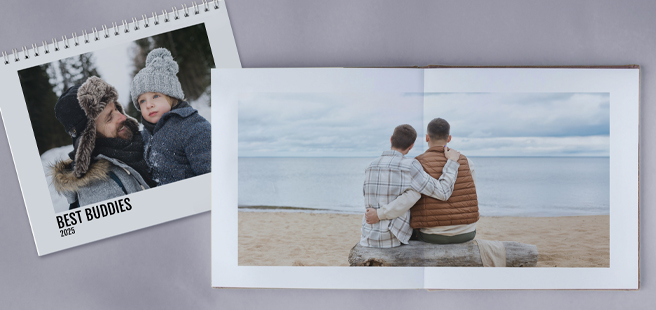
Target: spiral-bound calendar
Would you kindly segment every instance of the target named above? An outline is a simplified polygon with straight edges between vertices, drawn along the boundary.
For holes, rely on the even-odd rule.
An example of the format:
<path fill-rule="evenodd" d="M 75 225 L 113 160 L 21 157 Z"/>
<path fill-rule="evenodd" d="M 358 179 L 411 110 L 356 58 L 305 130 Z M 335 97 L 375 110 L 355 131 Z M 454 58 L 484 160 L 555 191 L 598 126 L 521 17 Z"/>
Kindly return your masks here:
<path fill-rule="evenodd" d="M 0 103 L 1 112 L 38 253 L 42 255 L 210 210 L 211 196 L 211 101 L 210 68 L 241 68 L 241 66 L 224 1 L 204 1 L 148 13 L 107 25 L 99 25 L 3 52 L 0 67 L 0 78 L 6 98 Z"/>

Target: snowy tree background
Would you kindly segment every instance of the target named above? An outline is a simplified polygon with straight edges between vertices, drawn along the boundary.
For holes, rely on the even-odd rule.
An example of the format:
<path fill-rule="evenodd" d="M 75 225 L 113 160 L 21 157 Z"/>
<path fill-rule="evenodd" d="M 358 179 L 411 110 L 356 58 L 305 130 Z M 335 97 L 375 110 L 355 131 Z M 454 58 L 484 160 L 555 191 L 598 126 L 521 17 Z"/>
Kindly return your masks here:
<path fill-rule="evenodd" d="M 73 85 L 84 83 L 89 76 L 98 76 L 116 88 L 119 94 L 118 102 L 123 106 L 126 113 L 140 121 L 140 113 L 132 105 L 129 92 L 129 86 L 135 74 L 144 67 L 147 54 L 155 48 L 162 47 L 169 49 L 180 68 L 178 76 L 187 100 L 206 119 L 211 122 L 210 82 L 211 70 L 215 65 L 204 24 L 200 24 L 97 51 L 63 59 L 46 64 L 22 70 L 19 73 L 22 88 L 45 175 L 48 180 L 51 197 L 56 212 L 68 211 L 68 204 L 65 198 L 57 194 L 52 185 L 49 167 L 54 162 L 68 158 L 68 153 L 73 150 L 72 140 L 65 132 L 64 128 L 55 117 L 54 107 L 61 93 Z"/>

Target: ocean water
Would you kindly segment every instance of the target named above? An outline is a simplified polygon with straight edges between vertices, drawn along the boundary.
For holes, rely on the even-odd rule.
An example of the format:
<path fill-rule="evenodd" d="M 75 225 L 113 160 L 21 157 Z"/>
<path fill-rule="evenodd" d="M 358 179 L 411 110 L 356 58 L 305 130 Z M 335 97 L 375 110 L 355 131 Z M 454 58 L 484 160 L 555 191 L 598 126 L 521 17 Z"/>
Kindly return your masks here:
<path fill-rule="evenodd" d="M 475 172 L 480 214 L 484 216 L 549 216 L 602 215 L 609 214 L 609 158 L 551 157 L 477 157 L 471 157 Z M 281 207 L 312 212 L 363 213 L 364 203 L 362 189 L 365 168 L 376 158 L 239 158 L 239 206 L 244 210 L 266 211 L 270 207 Z"/>

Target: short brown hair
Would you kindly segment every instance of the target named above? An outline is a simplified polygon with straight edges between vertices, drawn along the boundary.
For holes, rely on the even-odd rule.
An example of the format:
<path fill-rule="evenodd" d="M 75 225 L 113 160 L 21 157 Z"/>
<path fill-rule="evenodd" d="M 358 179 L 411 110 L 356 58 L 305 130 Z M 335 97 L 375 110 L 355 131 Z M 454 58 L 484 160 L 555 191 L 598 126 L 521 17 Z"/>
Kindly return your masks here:
<path fill-rule="evenodd" d="M 427 128 L 427 132 L 431 140 L 447 140 L 449 136 L 450 132 L 450 127 L 449 123 L 445 120 L 441 118 L 435 118 L 429 122 Z"/>
<path fill-rule="evenodd" d="M 403 124 L 396 127 L 394 130 L 391 141 L 392 143 L 392 147 L 397 149 L 404 150 L 408 149 L 415 141 L 417 137 L 416 130 L 412 126 L 407 124 Z"/>
<path fill-rule="evenodd" d="M 180 100 L 176 98 L 171 97 L 167 95 L 163 95 L 166 96 L 168 102 L 171 107 L 172 108 L 176 107 L 179 104 Z"/>

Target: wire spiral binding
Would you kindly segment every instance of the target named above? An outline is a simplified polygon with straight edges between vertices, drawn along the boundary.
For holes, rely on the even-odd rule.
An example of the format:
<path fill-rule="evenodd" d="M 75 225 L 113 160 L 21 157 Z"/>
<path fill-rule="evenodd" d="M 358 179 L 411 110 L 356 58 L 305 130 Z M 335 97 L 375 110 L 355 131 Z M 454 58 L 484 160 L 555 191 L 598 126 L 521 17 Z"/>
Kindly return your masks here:
<path fill-rule="evenodd" d="M 179 16 L 178 11 L 176 7 L 172 7 L 173 13 L 174 11 L 175 20 L 178 20 L 179 18 Z"/>
<path fill-rule="evenodd" d="M 55 52 L 60 51 L 60 42 L 66 50 L 71 47 L 69 38 L 64 34 L 61 40 L 52 39 L 52 45 L 45 40 L 41 42 L 41 47 L 37 44 L 31 44 L 31 49 L 26 46 L 22 46 L 20 51 L 17 49 L 11 49 L 11 56 L 5 51 L 2 52 L 2 61 L 4 65 L 8 65 L 12 62 L 18 62 L 22 59 L 36 58 L 43 54 L 50 54 L 50 44 Z M 102 36 L 95 26 L 92 30 L 93 41 L 98 41 L 102 38 L 109 39 L 111 35 L 119 37 L 121 26 L 124 33 L 128 33 L 132 30 L 137 31 L 142 28 L 149 28 L 151 25 L 150 19 L 146 14 L 142 14 L 140 19 L 133 17 L 131 23 L 124 19 L 120 24 L 114 21 L 111 25 L 111 30 L 105 25 L 101 26 Z M 174 6 L 171 12 L 173 16 L 173 20 L 178 20 L 182 17 L 188 17 L 199 14 L 202 6 L 204 12 L 209 12 L 211 8 L 219 10 L 219 0 L 202 0 L 200 6 L 196 1 L 192 2 L 190 7 L 183 3 L 180 10 Z M 73 46 L 80 46 L 80 36 L 84 39 L 81 41 L 85 44 L 92 42 L 89 34 L 86 30 L 82 30 L 82 35 L 78 36 L 75 32 L 71 35 L 73 42 Z M 160 25 L 160 16 L 163 17 L 163 22 L 167 23 L 171 21 L 170 13 L 166 10 L 162 10 L 161 16 L 152 11 L 152 25 Z"/>

